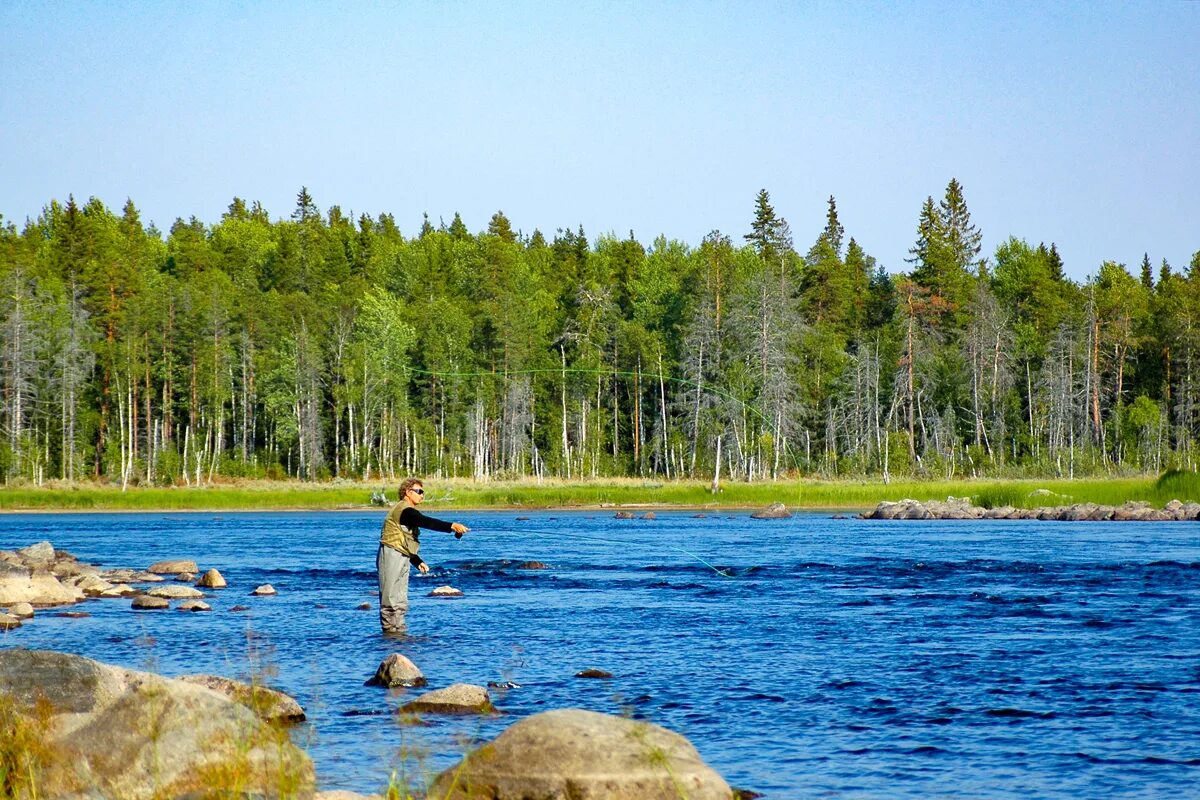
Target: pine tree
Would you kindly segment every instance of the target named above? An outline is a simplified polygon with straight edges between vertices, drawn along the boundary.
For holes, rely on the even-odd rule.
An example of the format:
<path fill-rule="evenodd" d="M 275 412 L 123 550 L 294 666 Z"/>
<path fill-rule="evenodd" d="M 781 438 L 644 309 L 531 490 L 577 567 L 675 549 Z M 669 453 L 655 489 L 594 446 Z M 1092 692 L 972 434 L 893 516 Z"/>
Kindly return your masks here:
<path fill-rule="evenodd" d="M 487 231 L 489 235 L 496 236 L 506 243 L 513 243 L 517 240 L 509 221 L 502 211 L 497 211 L 492 217 L 489 223 Z"/>
<path fill-rule="evenodd" d="M 1143 260 L 1141 264 L 1141 268 L 1140 277 L 1143 287 L 1149 290 L 1153 290 L 1154 284 L 1153 270 L 1147 253 L 1144 253 Z"/>

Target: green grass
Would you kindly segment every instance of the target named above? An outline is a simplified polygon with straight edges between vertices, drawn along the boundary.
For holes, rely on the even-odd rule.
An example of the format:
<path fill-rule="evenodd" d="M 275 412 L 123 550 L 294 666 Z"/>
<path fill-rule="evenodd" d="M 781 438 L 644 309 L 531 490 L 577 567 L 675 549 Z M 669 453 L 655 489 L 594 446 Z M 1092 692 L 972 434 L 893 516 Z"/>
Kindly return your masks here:
<path fill-rule="evenodd" d="M 1064 480 L 897 481 L 835 481 L 723 482 L 719 494 L 710 493 L 708 482 L 619 479 L 573 482 L 502 481 L 479 483 L 460 479 L 448 480 L 427 479 L 428 509 L 477 508 L 533 509 L 635 505 L 674 507 L 757 507 L 780 501 L 791 508 L 866 509 L 886 499 L 945 500 L 948 496 L 969 497 L 978 505 L 1028 507 L 1089 502 L 1114 505 L 1130 500 L 1146 500 L 1159 508 L 1169 500 L 1200 501 L 1200 477 L 1190 472 L 1171 472 L 1158 477 Z M 313 483 L 266 481 L 198 487 L 130 488 L 122 493 L 119 487 L 85 484 L 71 486 L 0 488 L 0 510 L 100 511 L 330 509 L 369 509 L 370 494 L 384 487 L 392 500 L 397 496 L 395 483 Z"/>

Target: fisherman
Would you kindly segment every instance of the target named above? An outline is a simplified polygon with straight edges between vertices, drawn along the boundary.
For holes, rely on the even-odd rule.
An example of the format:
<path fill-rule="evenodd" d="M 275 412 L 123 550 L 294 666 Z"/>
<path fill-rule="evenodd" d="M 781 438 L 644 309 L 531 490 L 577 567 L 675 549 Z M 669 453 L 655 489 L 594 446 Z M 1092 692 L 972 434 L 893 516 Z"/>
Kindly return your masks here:
<path fill-rule="evenodd" d="M 406 631 L 405 617 L 408 607 L 408 582 L 410 569 L 413 565 L 423 574 L 429 572 L 429 565 L 419 557 L 420 529 L 425 528 L 454 534 L 459 539 L 471 529 L 458 522 L 449 523 L 423 514 L 417 508 L 425 499 L 423 482 L 416 478 L 407 478 L 399 486 L 400 501 L 389 512 L 383 523 L 377 557 L 377 566 L 380 597 L 380 623 L 384 635 L 403 635 Z"/>

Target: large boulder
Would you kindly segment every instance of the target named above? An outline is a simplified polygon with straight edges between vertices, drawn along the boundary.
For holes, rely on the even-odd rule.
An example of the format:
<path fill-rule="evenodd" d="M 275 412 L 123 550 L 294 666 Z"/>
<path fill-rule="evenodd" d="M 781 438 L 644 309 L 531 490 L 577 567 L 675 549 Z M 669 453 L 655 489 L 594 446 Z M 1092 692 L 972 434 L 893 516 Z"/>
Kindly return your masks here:
<path fill-rule="evenodd" d="M 76 587 L 62 584 L 52 573 L 40 569 L 36 570 L 13 565 L 7 562 L 0 562 L 0 606 L 6 606 L 25 601 L 37 607 L 53 606 L 74 604 L 84 599 L 84 593 Z"/>
<path fill-rule="evenodd" d="M 686 738 L 657 725 L 579 709 L 562 709 L 535 714 L 514 724 L 493 741 L 468 754 L 463 761 L 438 775 L 427 796 L 456 800 L 474 799 L 513 800 L 528 798 L 594 800 L 732 800 L 733 790 L 702 758 Z"/>
<path fill-rule="evenodd" d="M 55 652 L 14 649 L 0 651 L 0 698 L 15 707 L 19 724 L 39 733 L 37 794 L 47 800 L 88 796 L 148 800 L 165 797 L 262 796 L 310 796 L 314 781 L 311 760 L 288 740 L 286 732 L 260 721 L 249 709 L 205 687 L 99 663 L 86 658 Z"/>
<path fill-rule="evenodd" d="M 443 689 L 428 692 L 401 707 L 401 711 L 410 712 L 424 712 L 448 714 L 486 714 L 494 711 L 487 688 L 468 684 L 454 684 Z"/>
<path fill-rule="evenodd" d="M 198 674 L 181 676 L 179 680 L 211 689 L 250 709 L 263 721 L 274 723 L 296 723 L 304 721 L 306 717 L 304 710 L 295 699 L 283 692 L 262 685 L 245 683 L 220 676 Z"/>

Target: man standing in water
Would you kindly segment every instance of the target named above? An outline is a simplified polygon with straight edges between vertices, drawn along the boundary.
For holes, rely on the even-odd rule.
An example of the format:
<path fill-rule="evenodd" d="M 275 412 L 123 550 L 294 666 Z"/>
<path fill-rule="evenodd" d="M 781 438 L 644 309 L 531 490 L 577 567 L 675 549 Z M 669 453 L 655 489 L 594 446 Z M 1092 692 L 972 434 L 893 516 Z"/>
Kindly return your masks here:
<path fill-rule="evenodd" d="M 407 478 L 399 486 L 400 500 L 389 512 L 383 523 L 377 558 L 377 565 L 380 600 L 380 624 L 384 634 L 403 635 L 406 631 L 405 617 L 408 607 L 408 582 L 410 569 L 413 565 L 423 573 L 428 573 L 430 567 L 419 557 L 420 531 L 422 527 L 454 534 L 459 539 L 470 529 L 458 522 L 448 523 L 423 514 L 417 508 L 425 499 L 423 482 L 416 478 Z"/>

